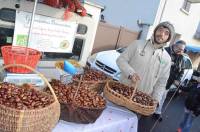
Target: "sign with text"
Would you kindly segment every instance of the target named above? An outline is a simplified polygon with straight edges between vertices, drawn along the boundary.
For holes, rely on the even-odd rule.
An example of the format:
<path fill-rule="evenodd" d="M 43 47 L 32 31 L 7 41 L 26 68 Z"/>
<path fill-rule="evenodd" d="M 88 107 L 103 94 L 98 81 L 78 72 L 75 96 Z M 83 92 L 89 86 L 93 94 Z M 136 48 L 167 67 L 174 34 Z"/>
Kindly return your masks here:
<path fill-rule="evenodd" d="M 39 15 L 35 15 L 35 18 L 32 30 L 31 40 L 29 44 L 28 43 L 28 47 L 44 52 L 52 52 L 71 53 L 72 51 L 73 45 L 77 28 L 77 24 L 76 22 L 72 22 L 66 21 L 60 19 Z M 16 12 L 16 16 L 15 27 L 13 45 L 18 46 L 27 46 L 29 27 L 30 29 L 31 17 L 31 13 L 20 11 L 21 12 Z"/>

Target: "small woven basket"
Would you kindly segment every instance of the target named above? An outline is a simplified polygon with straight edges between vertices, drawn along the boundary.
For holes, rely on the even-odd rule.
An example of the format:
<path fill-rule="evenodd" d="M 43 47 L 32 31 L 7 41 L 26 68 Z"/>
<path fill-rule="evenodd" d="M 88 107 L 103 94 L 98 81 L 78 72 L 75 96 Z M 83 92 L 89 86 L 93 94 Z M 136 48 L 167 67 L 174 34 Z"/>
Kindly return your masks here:
<path fill-rule="evenodd" d="M 22 67 L 31 70 L 40 76 L 45 82 L 49 88 L 52 94 L 55 101 L 47 107 L 30 110 L 19 110 L 2 105 L 0 105 L 0 131 L 3 132 L 50 132 L 55 126 L 59 119 L 60 113 L 60 105 L 54 92 L 54 91 L 46 78 L 40 73 L 36 71 L 32 68 L 28 66 L 21 64 L 10 64 L 12 65 L 7 65 L 0 69 L 0 71 L 4 70 L 5 68 L 14 67 Z M 42 94 L 46 94 L 46 96 L 52 96 L 40 91 L 37 92 L 42 92 Z"/>
<path fill-rule="evenodd" d="M 87 88 L 100 94 L 101 93 L 102 93 L 104 88 L 106 84 L 109 79 L 107 76 L 107 79 L 103 80 L 99 80 L 97 81 L 93 80 L 89 81 L 83 80 L 81 81 L 81 85 L 83 85 Z M 79 77 L 77 78 L 73 78 L 73 81 L 79 83 L 80 83 L 80 77 L 85 74 L 78 74 L 80 75 L 75 75 Z M 85 71 L 89 70 L 90 69 L 85 69 Z M 92 70 L 96 71 L 93 69 L 92 69 Z"/>
<path fill-rule="evenodd" d="M 132 100 L 135 95 L 135 91 L 136 93 L 137 86 L 135 86 L 132 94 L 130 98 L 128 98 L 124 96 L 123 95 L 118 93 L 111 88 L 110 85 L 113 83 L 119 83 L 115 81 L 108 81 L 104 89 L 104 96 L 109 100 L 114 103 L 118 105 L 123 106 L 133 111 L 142 115 L 148 116 L 154 113 L 157 105 L 157 103 L 153 103 L 155 104 L 153 106 L 149 106 L 143 105 L 139 103 L 132 101 Z M 145 96 L 149 96 L 149 97 L 151 96 L 147 95 Z"/>
<path fill-rule="evenodd" d="M 105 80 L 101 81 L 81 81 L 82 85 L 84 85 L 86 89 L 87 87 L 88 89 L 96 92 L 100 94 L 101 93 L 102 93 L 104 88 L 107 81 L 108 80 Z M 81 80 L 75 79 L 73 79 L 73 81 L 79 83 L 80 81 Z"/>

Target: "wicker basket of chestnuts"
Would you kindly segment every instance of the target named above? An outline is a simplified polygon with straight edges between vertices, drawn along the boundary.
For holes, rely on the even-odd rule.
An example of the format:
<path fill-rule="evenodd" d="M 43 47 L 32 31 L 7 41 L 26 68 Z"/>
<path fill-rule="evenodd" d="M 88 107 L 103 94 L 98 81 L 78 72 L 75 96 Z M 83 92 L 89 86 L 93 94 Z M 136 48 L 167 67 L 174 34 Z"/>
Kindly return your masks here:
<path fill-rule="evenodd" d="M 11 65 L 7 65 L 0 69 L 1 70 L 11 67 L 22 67 L 31 70 L 36 73 L 45 81 L 53 96 L 46 93 L 38 90 L 29 84 L 21 86 L 18 86 L 14 84 L 4 82 L 0 83 L 0 131 L 3 132 L 43 132 L 52 131 L 59 119 L 60 113 L 60 105 L 54 92 L 51 86 L 47 80 L 43 75 L 36 71 L 32 68 L 28 66 L 20 64 L 9 64 Z"/>
<path fill-rule="evenodd" d="M 155 100 L 150 96 L 142 92 L 137 90 L 137 86 L 131 87 L 125 85 L 115 81 L 108 81 L 104 89 L 104 96 L 109 100 L 114 103 L 118 105 L 123 106 L 137 113 L 147 116 L 153 114 L 156 108 L 157 104 Z"/>
<path fill-rule="evenodd" d="M 56 94 L 61 105 L 61 117 L 59 117 L 63 120 L 71 122 L 80 123 L 84 124 L 91 123 L 95 122 L 97 119 L 101 114 L 105 108 L 106 106 L 106 102 L 104 98 L 95 92 L 88 89 L 84 86 L 79 83 L 75 82 L 67 84 L 62 84 L 61 81 L 57 80 L 52 80 L 50 83 L 52 86 Z"/>

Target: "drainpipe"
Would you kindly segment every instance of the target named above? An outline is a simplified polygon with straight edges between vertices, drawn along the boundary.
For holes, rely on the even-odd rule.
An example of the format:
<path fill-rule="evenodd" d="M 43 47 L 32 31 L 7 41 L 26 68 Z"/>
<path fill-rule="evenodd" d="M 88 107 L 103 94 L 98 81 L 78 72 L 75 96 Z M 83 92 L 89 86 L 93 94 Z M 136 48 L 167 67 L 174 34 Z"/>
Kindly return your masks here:
<path fill-rule="evenodd" d="M 123 27 L 120 26 L 120 29 L 117 37 L 117 41 L 115 47 L 115 49 L 120 48 L 118 47 L 120 42 L 120 38 L 122 31 Z"/>
<path fill-rule="evenodd" d="M 166 7 L 167 1 L 169 0 L 165 0 L 164 3 L 161 13 L 160 17 L 158 16 L 157 16 L 157 12 L 155 18 L 152 25 L 155 26 L 153 25 L 158 25 L 161 21 L 163 17 L 164 11 Z M 147 34 L 147 38 L 150 33 L 150 30 L 148 30 Z M 157 20 L 156 16 L 157 17 L 159 18 L 158 22 L 156 22 L 156 18 Z M 161 1 L 163 0 L 159 0 Z M 160 3 L 161 3 L 161 2 L 160 1 Z M 160 4 L 159 5 L 160 7 Z M 157 11 L 158 13 L 158 10 Z M 151 25 L 150 24 L 150 26 L 151 26 Z"/>
<path fill-rule="evenodd" d="M 160 16 L 159 23 L 160 23 L 163 17 L 164 11 L 166 7 L 167 1 L 169 0 L 165 0 L 164 7 L 163 5 L 162 11 Z"/>
<path fill-rule="evenodd" d="M 152 24 L 142 22 L 142 20 L 137 20 L 137 24 L 140 29 L 139 33 L 138 34 L 137 40 L 141 39 L 142 34 L 145 26 L 150 27 L 151 25 Z"/>
<path fill-rule="evenodd" d="M 141 29 L 138 34 L 137 39 L 138 41 L 140 39 L 143 31 L 143 29 Z"/>

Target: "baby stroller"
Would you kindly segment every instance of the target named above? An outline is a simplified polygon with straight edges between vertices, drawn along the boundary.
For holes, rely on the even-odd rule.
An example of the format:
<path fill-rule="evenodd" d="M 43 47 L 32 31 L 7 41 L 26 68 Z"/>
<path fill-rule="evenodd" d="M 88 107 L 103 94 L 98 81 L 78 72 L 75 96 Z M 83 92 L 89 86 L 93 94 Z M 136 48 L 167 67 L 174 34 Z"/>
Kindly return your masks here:
<path fill-rule="evenodd" d="M 200 79 L 200 71 L 195 70 L 193 73 L 190 81 L 184 85 L 180 87 L 180 90 L 184 92 L 190 92 L 191 88 L 196 86 L 197 84 L 198 86 L 198 81 L 197 81 L 199 77 Z"/>

